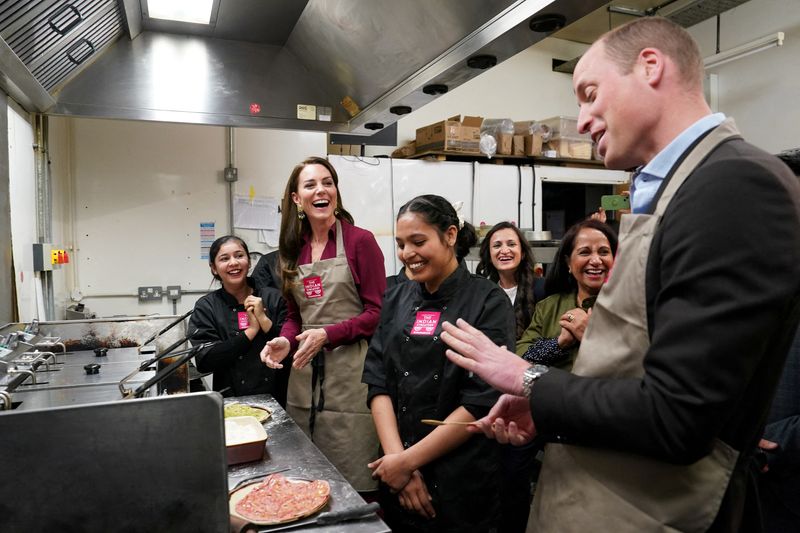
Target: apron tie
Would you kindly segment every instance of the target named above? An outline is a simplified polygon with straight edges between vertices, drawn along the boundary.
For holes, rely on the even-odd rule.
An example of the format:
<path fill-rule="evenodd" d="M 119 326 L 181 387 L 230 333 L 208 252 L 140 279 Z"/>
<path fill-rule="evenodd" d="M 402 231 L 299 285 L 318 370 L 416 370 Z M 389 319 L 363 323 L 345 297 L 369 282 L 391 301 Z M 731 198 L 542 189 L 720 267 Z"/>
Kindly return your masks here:
<path fill-rule="evenodd" d="M 313 440 L 315 421 L 317 412 L 323 412 L 325 400 L 324 395 L 324 387 L 325 371 L 324 350 L 321 350 L 312 360 L 311 364 L 312 368 L 311 397 L 311 407 L 309 417 L 309 430 Z M 317 384 L 319 382 L 319 392 L 318 399 L 315 405 L 315 395 Z"/>

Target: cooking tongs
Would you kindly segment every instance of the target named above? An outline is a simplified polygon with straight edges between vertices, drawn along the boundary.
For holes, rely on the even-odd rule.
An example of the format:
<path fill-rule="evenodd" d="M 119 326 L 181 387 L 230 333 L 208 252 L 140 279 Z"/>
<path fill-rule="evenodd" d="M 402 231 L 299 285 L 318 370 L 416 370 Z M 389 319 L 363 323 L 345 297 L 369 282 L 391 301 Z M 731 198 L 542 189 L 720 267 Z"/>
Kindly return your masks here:
<path fill-rule="evenodd" d="M 125 377 L 120 381 L 118 386 L 123 398 L 139 397 L 148 389 L 154 385 L 159 383 L 171 375 L 182 365 L 186 363 L 201 351 L 215 344 L 215 342 L 201 343 L 190 348 L 173 353 L 173 350 L 190 339 L 193 336 L 190 334 L 167 348 L 160 354 L 140 364 L 138 368 Z M 134 390 L 132 390 L 126 387 L 127 382 L 140 372 L 149 368 L 150 366 L 167 357 L 176 357 L 177 359 L 159 371 L 151 378 Z"/>

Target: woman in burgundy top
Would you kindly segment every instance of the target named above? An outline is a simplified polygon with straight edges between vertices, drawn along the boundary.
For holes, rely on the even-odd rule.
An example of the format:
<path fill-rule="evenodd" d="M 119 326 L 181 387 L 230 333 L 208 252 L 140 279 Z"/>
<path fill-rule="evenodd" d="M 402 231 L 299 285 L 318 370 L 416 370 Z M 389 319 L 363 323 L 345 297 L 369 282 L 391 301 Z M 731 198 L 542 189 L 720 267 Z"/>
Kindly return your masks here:
<path fill-rule="evenodd" d="M 367 404 L 367 386 L 360 381 L 369 339 L 379 322 L 381 301 L 385 288 L 385 273 L 382 253 L 373 235 L 368 231 L 354 226 L 352 217 L 342 206 L 336 171 L 326 159 L 313 157 L 296 166 L 289 179 L 283 200 L 280 242 L 280 269 L 283 291 L 288 303 L 287 318 L 278 337 L 267 343 L 261 355 L 263 361 L 272 368 L 282 368 L 281 360 L 293 353 L 286 410 L 358 491 L 374 490 L 377 486 L 366 464 L 378 458 L 378 441 Z"/>

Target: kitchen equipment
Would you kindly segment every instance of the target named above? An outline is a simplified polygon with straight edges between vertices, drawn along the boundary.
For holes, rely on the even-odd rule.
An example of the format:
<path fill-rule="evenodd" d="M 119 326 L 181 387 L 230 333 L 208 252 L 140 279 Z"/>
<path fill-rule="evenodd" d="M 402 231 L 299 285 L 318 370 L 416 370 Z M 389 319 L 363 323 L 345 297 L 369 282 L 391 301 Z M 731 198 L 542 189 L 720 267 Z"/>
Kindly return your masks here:
<path fill-rule="evenodd" d="M 99 347 L 94 349 L 95 356 L 98 357 L 102 357 L 107 356 L 108 351 L 108 347 Z"/>
<path fill-rule="evenodd" d="M 445 421 L 432 419 L 422 419 L 421 421 L 423 424 L 436 426 L 449 425 L 461 425 L 466 426 L 475 425 L 476 422 L 449 421 Z"/>
<path fill-rule="evenodd" d="M 265 443 L 268 437 L 266 432 L 261 424 L 255 417 L 245 416 L 241 417 L 232 417 L 224 419 L 226 448 L 228 465 L 236 464 L 260 460 L 263 456 L 265 449 Z"/>
<path fill-rule="evenodd" d="M 101 365 L 96 363 L 92 363 L 90 364 L 84 365 L 84 369 L 87 375 L 99 374 L 99 371 L 101 367 Z"/>
<path fill-rule="evenodd" d="M 286 525 L 271 527 L 260 528 L 258 532 L 270 532 L 281 531 L 315 525 L 319 526 L 326 525 L 330 525 L 352 520 L 364 518 L 376 513 L 380 507 L 377 502 L 373 502 L 367 504 L 339 511 L 328 512 L 322 513 L 313 519 L 303 520 Z"/>
<path fill-rule="evenodd" d="M 251 476 L 239 480 L 229 491 L 230 494 L 245 485 L 252 483 L 260 482 L 262 480 L 266 477 L 270 475 L 287 471 L 292 468 L 287 466 Z"/>
<path fill-rule="evenodd" d="M 0 520 L 0 531 L 63 531 L 66 523 L 82 533 L 107 533 L 111 531 L 167 531 L 174 533 L 229 530 L 227 500 L 227 469 L 224 456 L 222 426 L 219 421 L 223 400 L 217 392 L 200 393 L 29 410 L 15 409 L 0 416 L 0 435 L 14 438 L 0 438 L 0 469 L 5 479 L 15 482 L 0 484 L 0 501 L 7 502 Z M 36 450 L 25 455 L 19 450 Z M 82 387 L 87 391 L 102 387 Z"/>

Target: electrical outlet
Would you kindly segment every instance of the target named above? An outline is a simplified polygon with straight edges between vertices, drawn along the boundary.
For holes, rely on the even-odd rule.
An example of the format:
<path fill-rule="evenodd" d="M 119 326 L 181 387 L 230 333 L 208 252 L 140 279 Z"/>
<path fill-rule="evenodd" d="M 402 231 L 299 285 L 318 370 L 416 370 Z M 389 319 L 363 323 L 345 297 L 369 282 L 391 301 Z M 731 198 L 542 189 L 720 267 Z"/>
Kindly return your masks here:
<path fill-rule="evenodd" d="M 139 301 L 146 301 L 161 300 L 163 295 L 163 288 L 160 286 L 143 286 L 138 288 L 138 295 Z"/>
<path fill-rule="evenodd" d="M 180 299 L 182 293 L 181 286 L 166 286 L 166 292 L 167 298 L 172 301 L 176 301 Z"/>

